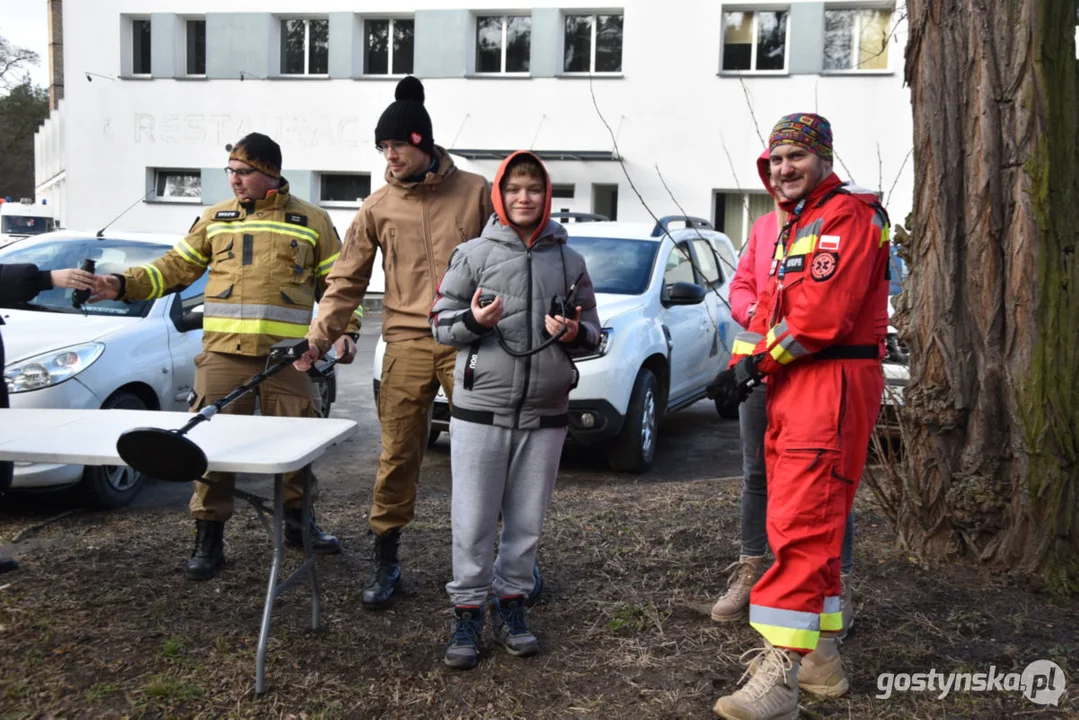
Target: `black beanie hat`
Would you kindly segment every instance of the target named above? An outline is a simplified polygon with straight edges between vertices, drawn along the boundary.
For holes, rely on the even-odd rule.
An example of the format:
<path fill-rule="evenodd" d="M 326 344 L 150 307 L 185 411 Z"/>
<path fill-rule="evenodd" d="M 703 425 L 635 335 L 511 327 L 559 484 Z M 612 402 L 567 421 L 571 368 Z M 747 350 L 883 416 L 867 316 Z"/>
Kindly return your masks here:
<path fill-rule="evenodd" d="M 417 147 L 429 155 L 435 155 L 431 120 L 424 106 L 425 94 L 421 81 L 413 76 L 407 76 L 398 83 L 395 93 L 396 101 L 390 104 L 380 117 L 375 130 L 375 142 L 376 146 L 386 139 L 407 142 Z"/>
<path fill-rule="evenodd" d="M 233 145 L 227 145 L 226 149 L 230 152 L 229 159 L 243 162 L 271 177 L 276 178 L 280 177 L 282 162 L 282 155 L 280 147 L 272 138 L 260 133 L 250 133 L 242 138 Z"/>

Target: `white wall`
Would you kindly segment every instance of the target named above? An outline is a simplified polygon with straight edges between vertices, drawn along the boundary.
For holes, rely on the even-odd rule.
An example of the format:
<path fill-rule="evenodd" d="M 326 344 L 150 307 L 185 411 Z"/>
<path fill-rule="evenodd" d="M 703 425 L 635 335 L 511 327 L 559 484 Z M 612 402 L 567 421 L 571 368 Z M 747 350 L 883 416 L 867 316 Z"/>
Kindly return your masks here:
<path fill-rule="evenodd" d="M 678 201 L 689 214 L 712 217 L 712 190 L 761 189 L 754 164 L 773 121 L 790 112 L 820 112 L 832 121 L 839 175 L 884 193 L 894 223 L 902 223 L 912 203 L 911 116 L 908 92 L 902 85 L 903 26 L 894 36 L 888 54 L 893 73 L 882 75 L 719 76 L 722 4 L 704 1 L 663 2 L 625 1 L 623 72 L 620 78 L 537 78 L 525 79 L 447 78 L 424 81 L 437 143 L 462 148 L 565 150 L 612 150 L 613 143 L 593 105 L 592 94 L 616 135 L 626 168 L 648 207 L 659 216 L 678 212 L 657 174 L 657 166 Z M 66 192 L 62 211 L 68 227 L 96 228 L 146 193 L 146 167 L 205 168 L 226 165 L 225 145 L 254 130 L 270 134 L 282 145 L 285 171 L 366 171 L 372 174 L 372 190 L 382 184 L 383 161 L 373 146 L 373 127 L 393 96 L 394 82 L 376 79 L 173 80 L 84 79 L 87 71 L 115 77 L 120 71 L 122 13 L 176 12 L 191 15 L 220 11 L 324 14 L 358 9 L 348 0 L 278 0 L 201 2 L 194 0 L 98 0 L 64 4 L 66 91 L 61 126 Z M 556 201 L 557 207 L 591 210 L 591 183 L 619 183 L 619 220 L 649 220 L 649 213 L 633 194 L 618 162 L 551 162 L 553 181 L 577 184 L 574 201 Z M 200 206 L 142 203 L 127 214 L 117 228 L 183 232 L 200 210 Z M 417 9 L 458 8 L 507 10 L 505 1 L 471 0 L 466 4 L 429 0 L 403 5 L 397 2 L 365 3 L 361 11 L 402 13 Z M 520 7 L 607 8 L 593 1 L 568 3 L 539 0 Z M 497 161 L 458 161 L 462 167 L 493 177 Z M 342 235 L 354 210 L 329 210 Z M 759 3 L 743 2 L 734 7 L 745 9 Z M 41 133 L 56 133 L 48 123 Z"/>

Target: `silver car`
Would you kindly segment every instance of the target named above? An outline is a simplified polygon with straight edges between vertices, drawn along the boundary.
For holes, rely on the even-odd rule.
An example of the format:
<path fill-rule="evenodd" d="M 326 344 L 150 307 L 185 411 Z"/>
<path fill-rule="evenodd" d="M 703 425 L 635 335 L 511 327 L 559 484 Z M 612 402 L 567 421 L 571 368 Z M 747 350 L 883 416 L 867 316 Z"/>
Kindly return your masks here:
<path fill-rule="evenodd" d="M 194 380 L 194 358 L 202 349 L 202 308 L 206 275 L 182 291 L 154 300 L 128 302 L 110 301 L 73 307 L 71 290 L 53 289 L 16 308 L 1 310 L 5 324 L 2 329 L 6 352 L 4 376 L 13 408 L 60 408 L 83 409 L 108 408 L 185 411 Z M 1 263 L 32 263 L 44 270 L 77 267 L 85 257 L 95 260 L 97 274 L 119 273 L 129 267 L 144 264 L 162 256 L 181 236 L 109 231 L 107 237 L 64 231 L 27 239 L 0 251 Z M 145 478 L 129 466 L 87 466 L 16 462 L 12 490 L 33 490 L 75 485 L 86 502 L 98 507 L 112 508 L 126 505 L 138 492 Z M 336 390 L 333 372 L 316 385 L 323 415 L 328 414 Z"/>

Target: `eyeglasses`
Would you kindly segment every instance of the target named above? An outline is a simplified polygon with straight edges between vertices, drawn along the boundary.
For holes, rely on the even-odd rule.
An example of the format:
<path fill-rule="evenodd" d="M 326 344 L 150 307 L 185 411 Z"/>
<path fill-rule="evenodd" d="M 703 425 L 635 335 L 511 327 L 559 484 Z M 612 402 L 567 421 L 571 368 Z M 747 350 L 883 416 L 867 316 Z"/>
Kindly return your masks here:
<path fill-rule="evenodd" d="M 255 169 L 236 169 L 229 167 L 225 167 L 224 170 L 227 176 L 230 178 L 235 175 L 245 178 L 259 171 Z"/>
<path fill-rule="evenodd" d="M 410 143 L 403 141 L 389 141 L 389 142 L 377 144 L 376 149 L 384 155 L 392 150 L 395 154 L 399 154 L 406 148 L 411 146 Z"/>

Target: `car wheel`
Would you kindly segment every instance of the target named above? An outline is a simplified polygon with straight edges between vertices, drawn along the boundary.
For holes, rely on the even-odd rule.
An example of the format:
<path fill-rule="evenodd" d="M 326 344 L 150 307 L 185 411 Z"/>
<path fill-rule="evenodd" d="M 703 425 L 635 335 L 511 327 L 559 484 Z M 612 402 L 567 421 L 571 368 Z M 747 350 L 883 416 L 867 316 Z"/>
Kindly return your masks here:
<path fill-rule="evenodd" d="M 613 470 L 623 472 L 642 473 L 648 470 L 653 460 L 658 432 L 659 418 L 659 409 L 658 405 L 660 394 L 655 376 L 648 368 L 642 368 L 636 378 L 628 407 L 624 426 L 608 450 L 608 465 Z"/>
<path fill-rule="evenodd" d="M 718 399 L 714 401 L 717 412 L 722 419 L 735 420 L 739 419 L 739 410 L 737 405 L 733 409 L 728 406 L 723 404 L 722 405 Z"/>
<path fill-rule="evenodd" d="M 138 494 L 144 483 L 144 475 L 129 466 L 86 466 L 78 490 L 83 501 L 97 508 L 112 509 L 125 506 Z M 118 392 L 109 398 L 101 408 L 106 409 L 147 410 L 145 403 L 135 394 L 127 392 Z"/>

